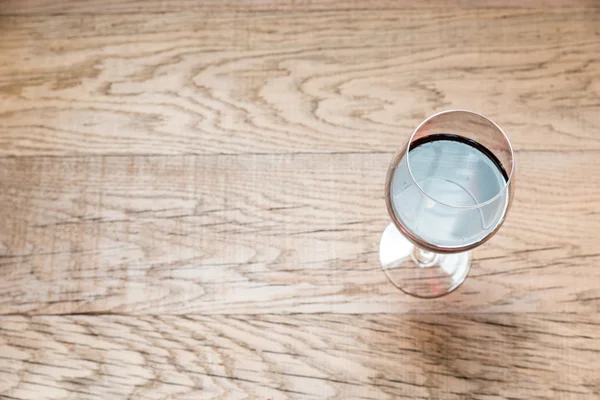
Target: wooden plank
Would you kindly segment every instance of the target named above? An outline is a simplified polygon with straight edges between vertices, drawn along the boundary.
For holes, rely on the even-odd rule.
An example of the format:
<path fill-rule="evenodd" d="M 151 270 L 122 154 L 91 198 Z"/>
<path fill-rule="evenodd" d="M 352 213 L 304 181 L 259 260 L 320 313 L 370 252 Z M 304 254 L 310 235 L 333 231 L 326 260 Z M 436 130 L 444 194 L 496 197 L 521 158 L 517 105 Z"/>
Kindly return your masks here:
<path fill-rule="evenodd" d="M 379 266 L 378 249 L 380 235 L 389 221 L 383 199 L 383 178 L 392 154 L 221 156 L 85 157 L 81 158 L 27 157 L 0 159 L 0 255 L 0 313 L 65 313 L 112 312 L 141 314 L 339 312 L 343 313 L 416 312 L 533 312 L 599 312 L 600 299 L 597 239 L 600 235 L 600 197 L 598 151 L 578 152 L 530 152 L 519 158 L 516 198 L 508 220 L 498 235 L 475 252 L 476 265 L 461 291 L 438 301 L 425 302 L 400 294 L 386 279 Z"/>
<path fill-rule="evenodd" d="M 307 399 L 324 398 L 347 399 L 544 399 L 597 399 L 600 394 L 600 328 L 599 315 L 490 315 L 346 316 L 324 314 L 320 315 L 203 317 L 199 316 L 96 316 L 42 317 L 5 316 L 0 318 L 0 398 L 37 400 L 43 392 L 45 399 L 199 399 Z"/>
<path fill-rule="evenodd" d="M 421 120 L 439 110 L 453 108 L 472 109 L 488 115 L 506 129 L 518 150 L 599 149 L 600 71 L 600 11 L 588 9 L 504 10 L 467 8 L 352 12 L 217 14 L 185 13 L 161 14 L 159 18 L 139 13 L 115 16 L 2 17 L 0 27 L 0 155 L 151 154 L 192 154 L 381 152 L 397 148 Z"/>
<path fill-rule="evenodd" d="M 597 7 L 598 3 L 594 0 L 489 0 L 423 0 L 418 2 L 407 0 L 347 0 L 343 2 L 332 0 L 181 0 L 130 0 L 126 1 L 108 0 L 3 0 L 0 4 L 0 15 L 36 15 L 59 14 L 100 14 L 143 13 L 185 11 L 204 11 L 217 12 L 230 11 L 242 12 L 255 11 L 302 11 L 388 9 L 435 8 L 474 7 L 506 8 L 581 7 Z"/>

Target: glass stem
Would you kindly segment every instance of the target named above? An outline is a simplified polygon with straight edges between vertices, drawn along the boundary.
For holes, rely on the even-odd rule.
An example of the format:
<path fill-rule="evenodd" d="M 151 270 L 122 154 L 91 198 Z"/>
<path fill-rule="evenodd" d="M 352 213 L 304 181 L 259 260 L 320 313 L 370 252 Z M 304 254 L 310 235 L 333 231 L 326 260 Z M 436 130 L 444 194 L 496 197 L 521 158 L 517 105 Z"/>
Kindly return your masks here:
<path fill-rule="evenodd" d="M 436 253 L 421 249 L 420 247 L 414 246 L 413 250 L 411 255 L 414 262 L 420 266 L 418 267 L 429 267 L 435 265 L 437 261 L 438 254 Z"/>

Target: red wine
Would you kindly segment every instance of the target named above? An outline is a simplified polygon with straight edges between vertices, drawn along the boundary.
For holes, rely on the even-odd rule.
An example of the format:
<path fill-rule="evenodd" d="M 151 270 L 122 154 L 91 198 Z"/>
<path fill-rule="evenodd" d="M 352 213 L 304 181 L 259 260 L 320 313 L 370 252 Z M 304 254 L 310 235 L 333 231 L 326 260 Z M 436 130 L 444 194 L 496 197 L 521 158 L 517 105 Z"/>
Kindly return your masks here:
<path fill-rule="evenodd" d="M 507 186 L 508 176 L 497 157 L 488 149 L 479 143 L 461 136 L 450 134 L 435 134 L 417 140 L 411 143 L 409 152 L 401 160 L 394 172 L 390 193 L 394 212 L 404 228 L 414 236 L 433 246 L 447 248 L 464 247 L 481 241 L 494 230 L 503 219 L 508 203 L 509 195 Z"/>

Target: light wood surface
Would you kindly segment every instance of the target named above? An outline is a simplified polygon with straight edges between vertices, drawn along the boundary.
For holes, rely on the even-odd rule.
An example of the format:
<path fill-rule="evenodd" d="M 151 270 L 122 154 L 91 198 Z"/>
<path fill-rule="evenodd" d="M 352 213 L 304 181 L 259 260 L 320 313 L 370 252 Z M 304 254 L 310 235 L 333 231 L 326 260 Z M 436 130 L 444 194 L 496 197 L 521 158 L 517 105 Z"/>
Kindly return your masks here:
<path fill-rule="evenodd" d="M 490 2 L 400 2 L 266 1 L 9 1 L 0 2 L 0 399 L 293 399 L 297 398 L 378 399 L 598 399 L 600 395 L 600 250 L 600 9 L 595 2 Z M 475 262 L 467 283 L 450 296 L 428 302 L 405 296 L 388 283 L 378 263 L 378 238 L 388 222 L 383 197 L 384 174 L 393 154 L 418 123 L 432 113 L 451 108 L 471 109 L 488 115 L 508 132 L 517 153 L 517 192 L 509 217 L 497 236 L 474 252 Z"/>
<path fill-rule="evenodd" d="M 9 398 L 38 400 L 40 391 L 50 398 L 104 399 L 108 398 L 179 399 L 320 399 L 324 398 L 399 399 L 503 399 L 516 398 L 539 399 L 592 399 L 600 397 L 600 378 L 597 373 L 600 344 L 600 320 L 598 316 L 546 315 L 370 315 L 347 316 L 320 314 L 287 316 L 165 316 L 143 317 L 121 316 L 77 316 L 5 317 L 0 328 L 0 392 L 9 393 Z"/>
<path fill-rule="evenodd" d="M 5 250 L 0 262 L 0 313 L 118 312 L 152 314 L 302 312 L 409 312 L 538 311 L 597 312 L 599 303 L 600 257 L 597 245 L 600 217 L 590 205 L 600 204 L 600 187 L 590 185 L 590 177 L 599 176 L 598 152 L 531 152 L 520 158 L 518 190 L 509 219 L 493 240 L 475 251 L 476 263 L 463 289 L 446 299 L 428 302 L 405 296 L 388 283 L 378 264 L 379 236 L 389 221 L 382 196 L 383 176 L 392 155 L 382 154 L 198 156 L 38 157 L 0 159 L 0 169 L 6 174 L 1 184 L 0 213 L 6 227 L 0 233 Z"/>
<path fill-rule="evenodd" d="M 562 7 L 566 8 L 583 7 L 600 7 L 596 0 L 436 0 L 422 0 L 418 1 L 404 0 L 347 0 L 343 1 L 331 0 L 152 0 L 129 0 L 125 1 L 113 0 L 3 0 L 0 4 L 0 15 L 31 15 L 90 14 L 149 13 L 157 13 L 181 11 L 270 11 L 313 11 L 336 10 L 365 10 L 431 8 L 439 9 L 444 8 L 452 9 L 458 6 L 467 7 L 481 7 L 501 9 L 506 8 L 525 8 Z"/>
<path fill-rule="evenodd" d="M 517 150 L 600 150 L 598 107 L 600 92 L 600 9 L 496 10 L 466 8 L 458 10 L 355 11 L 315 13 L 256 13 L 244 16 L 236 13 L 172 13 L 150 18 L 145 14 L 36 17 L 4 17 L 0 26 L 0 113 L 0 155 L 145 154 L 191 154 L 393 152 L 422 120 L 439 110 L 457 108 L 476 110 L 494 120 L 508 132 Z"/>

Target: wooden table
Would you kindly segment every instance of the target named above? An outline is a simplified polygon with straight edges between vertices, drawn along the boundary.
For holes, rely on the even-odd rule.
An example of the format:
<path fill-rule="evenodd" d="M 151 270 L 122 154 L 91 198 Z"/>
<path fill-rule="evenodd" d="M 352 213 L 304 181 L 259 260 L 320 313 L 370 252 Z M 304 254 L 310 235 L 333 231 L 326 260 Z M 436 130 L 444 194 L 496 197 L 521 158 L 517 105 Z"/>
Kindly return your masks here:
<path fill-rule="evenodd" d="M 0 399 L 400 399 L 600 399 L 600 5 L 594 1 L 548 1 L 524 8 L 519 1 L 478 3 L 429 0 L 416 6 L 407 1 L 326 0 L 146 1 L 11 0 L 0 3 Z M 393 153 L 421 120 L 435 112 L 455 108 L 473 109 L 497 121 L 512 138 L 518 161 L 517 192 L 511 214 L 497 236 L 474 252 L 475 262 L 466 284 L 450 296 L 428 302 L 406 296 L 388 283 L 378 263 L 378 238 L 389 221 L 383 199 L 384 174 Z"/>

